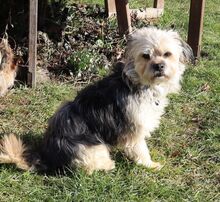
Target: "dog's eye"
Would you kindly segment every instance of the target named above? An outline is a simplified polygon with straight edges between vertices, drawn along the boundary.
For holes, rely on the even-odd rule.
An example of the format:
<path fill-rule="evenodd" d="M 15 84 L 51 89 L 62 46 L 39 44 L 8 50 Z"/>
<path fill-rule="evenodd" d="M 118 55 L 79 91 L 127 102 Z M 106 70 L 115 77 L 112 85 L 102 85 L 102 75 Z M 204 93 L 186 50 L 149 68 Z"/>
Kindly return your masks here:
<path fill-rule="evenodd" d="M 165 52 L 164 55 L 164 57 L 169 57 L 173 54 L 170 52 Z"/>
<path fill-rule="evenodd" d="M 150 59 L 150 54 L 146 53 L 145 53 L 141 56 L 144 58 L 148 60 Z"/>

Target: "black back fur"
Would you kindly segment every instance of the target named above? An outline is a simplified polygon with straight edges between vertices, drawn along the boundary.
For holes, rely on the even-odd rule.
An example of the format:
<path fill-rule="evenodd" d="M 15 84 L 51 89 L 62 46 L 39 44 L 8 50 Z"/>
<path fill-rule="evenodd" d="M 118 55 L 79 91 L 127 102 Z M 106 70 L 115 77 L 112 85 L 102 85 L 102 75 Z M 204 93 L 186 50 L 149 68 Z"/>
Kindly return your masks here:
<path fill-rule="evenodd" d="M 67 103 L 56 112 L 54 116 L 50 119 L 48 128 L 44 140 L 44 144 L 42 150 L 41 158 L 46 167 L 53 170 L 70 164 L 73 159 L 77 157 L 78 147 L 79 144 L 90 145 L 97 145 L 103 143 L 110 145 L 116 145 L 119 136 L 124 135 L 132 129 L 132 123 L 130 123 L 126 115 L 126 107 L 128 100 L 128 96 L 140 93 L 139 92 L 139 88 L 132 88 L 127 85 L 126 77 L 122 77 L 124 65 L 119 64 L 111 75 L 96 83 L 87 87 L 80 92 L 78 94 L 74 101 Z"/>

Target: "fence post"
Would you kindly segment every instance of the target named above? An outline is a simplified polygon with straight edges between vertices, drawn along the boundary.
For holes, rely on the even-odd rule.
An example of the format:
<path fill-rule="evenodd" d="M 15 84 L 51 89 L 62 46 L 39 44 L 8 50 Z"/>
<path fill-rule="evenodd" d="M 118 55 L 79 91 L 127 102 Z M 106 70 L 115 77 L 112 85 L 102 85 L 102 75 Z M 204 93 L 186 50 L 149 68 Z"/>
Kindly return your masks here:
<path fill-rule="evenodd" d="M 190 9 L 189 23 L 188 32 L 188 44 L 191 46 L 195 57 L 200 57 L 201 43 L 203 28 L 203 20 L 204 14 L 205 0 L 191 0 Z"/>
<path fill-rule="evenodd" d="M 131 27 L 131 20 L 129 6 L 128 0 L 115 0 L 116 5 L 117 17 L 119 29 L 119 34 L 122 35 L 126 34 L 131 32 L 132 28 Z"/>
<path fill-rule="evenodd" d="M 28 85 L 32 86 L 30 87 L 35 87 L 36 85 L 36 72 L 37 54 L 37 27 L 38 9 L 38 0 L 29 0 L 30 5 L 29 6 L 29 49 L 28 66 Z"/>

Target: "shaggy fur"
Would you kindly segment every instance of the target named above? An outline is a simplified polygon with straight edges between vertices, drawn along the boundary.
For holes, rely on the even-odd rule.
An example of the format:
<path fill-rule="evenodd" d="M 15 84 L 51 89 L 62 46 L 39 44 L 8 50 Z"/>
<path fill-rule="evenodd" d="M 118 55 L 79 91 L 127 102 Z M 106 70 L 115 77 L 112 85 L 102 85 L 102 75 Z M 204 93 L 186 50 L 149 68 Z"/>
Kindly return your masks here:
<path fill-rule="evenodd" d="M 11 88 L 14 84 L 14 82 L 17 70 L 17 62 L 14 61 L 14 55 L 12 50 L 9 45 L 7 40 L 3 38 L 0 44 L 0 97 L 5 95 L 7 92 L 9 88 Z"/>
<path fill-rule="evenodd" d="M 3 137 L 2 142 L 0 146 L 1 153 L 0 158 L 0 163 L 10 163 L 12 162 L 16 164 L 18 168 L 26 170 L 29 169 L 29 165 L 27 163 L 25 159 L 24 161 L 23 155 L 26 150 L 26 148 L 25 146 L 20 139 L 13 135 L 8 135 L 10 136 L 5 136 Z"/>
<path fill-rule="evenodd" d="M 96 170 L 103 170 L 107 171 L 113 169 L 115 165 L 109 154 L 112 147 L 117 147 L 124 151 L 127 156 L 138 164 L 144 165 L 149 168 L 160 169 L 161 167 L 160 163 L 152 161 L 150 155 L 145 139 L 159 126 L 161 116 L 168 103 L 167 94 L 180 90 L 180 81 L 185 68 L 184 62 L 192 58 L 192 52 L 190 47 L 186 43 L 182 41 L 177 33 L 173 31 L 166 31 L 154 28 L 144 28 L 133 32 L 129 38 L 127 48 L 125 62 L 118 63 L 113 73 L 100 81 L 83 89 L 73 101 L 67 103 L 58 110 L 50 120 L 39 154 L 39 160 L 30 162 L 24 155 L 20 162 L 26 161 L 28 165 L 37 168 L 35 169 L 54 170 L 68 166 L 78 166 L 83 168 L 90 173 Z M 23 144 L 13 136 L 5 145 L 6 137 L 3 141 L 2 152 L 0 156 L 0 162 L 10 163 L 14 163 L 18 165 L 13 151 L 6 148 L 14 148 L 19 147 Z M 10 157 L 11 161 L 3 161 L 6 156 Z M 19 148 L 20 154 L 17 156 L 21 157 L 24 151 Z"/>

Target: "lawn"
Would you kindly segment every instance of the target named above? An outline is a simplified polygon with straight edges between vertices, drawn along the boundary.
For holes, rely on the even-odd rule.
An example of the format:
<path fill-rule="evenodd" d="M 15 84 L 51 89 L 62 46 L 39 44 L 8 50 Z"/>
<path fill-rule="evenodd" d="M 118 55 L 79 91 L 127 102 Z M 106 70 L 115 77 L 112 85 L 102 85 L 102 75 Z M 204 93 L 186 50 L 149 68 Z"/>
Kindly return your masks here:
<path fill-rule="evenodd" d="M 220 9 L 218 0 L 210 0 L 206 2 L 202 48 L 202 56 L 196 66 L 190 66 L 185 73 L 181 94 L 170 96 L 170 103 L 163 117 L 159 128 L 153 133 L 149 143 L 150 150 L 154 159 L 163 163 L 164 167 L 161 171 L 155 172 L 134 164 L 118 151 L 113 151 L 112 156 L 116 161 L 116 169 L 109 173 L 97 172 L 90 176 L 86 175 L 82 170 L 69 171 L 64 175 L 58 174 L 52 176 L 20 171 L 10 165 L 0 165 L 0 202 L 20 201 L 145 201 L 220 201 L 220 42 Z M 41 137 L 46 127 L 48 118 L 52 115 L 60 104 L 67 100 L 73 99 L 77 91 L 71 84 L 64 83 L 52 82 L 42 84 L 33 89 L 22 86 L 14 89 L 5 97 L 0 99 L 0 135 L 13 133 L 31 142 L 38 141 Z M 187 35 L 189 0 L 170 0 L 165 2 L 165 13 L 155 24 L 160 27 L 165 28 L 175 27 L 185 40 Z M 141 5 L 148 5 L 150 1 L 136 0 L 131 3 L 131 7 L 141 7 Z M 98 3 L 103 1 L 88 0 L 76 2 L 87 2 Z"/>

